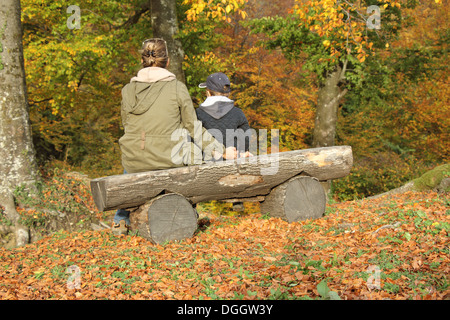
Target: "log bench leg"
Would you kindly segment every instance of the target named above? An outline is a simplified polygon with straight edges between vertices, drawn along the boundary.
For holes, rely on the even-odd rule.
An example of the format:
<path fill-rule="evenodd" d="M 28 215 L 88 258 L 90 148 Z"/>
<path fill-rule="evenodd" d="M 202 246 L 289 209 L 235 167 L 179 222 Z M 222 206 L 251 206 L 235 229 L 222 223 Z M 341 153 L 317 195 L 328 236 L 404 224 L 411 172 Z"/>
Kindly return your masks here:
<path fill-rule="evenodd" d="M 293 178 L 282 184 L 274 188 L 261 204 L 261 214 L 268 214 L 273 217 L 279 217 L 286 221 L 291 222 L 308 219 L 314 219 L 322 217 L 325 211 L 326 205 L 326 195 L 323 187 L 318 181 L 310 177 L 303 176 L 299 176 Z"/>
<path fill-rule="evenodd" d="M 139 208 L 136 212 L 131 213 L 130 218 L 132 231 L 138 231 L 140 236 L 157 244 L 161 244 L 167 241 L 180 240 L 192 237 L 197 228 L 197 213 L 190 202 L 182 195 L 172 193 L 158 196 Z"/>

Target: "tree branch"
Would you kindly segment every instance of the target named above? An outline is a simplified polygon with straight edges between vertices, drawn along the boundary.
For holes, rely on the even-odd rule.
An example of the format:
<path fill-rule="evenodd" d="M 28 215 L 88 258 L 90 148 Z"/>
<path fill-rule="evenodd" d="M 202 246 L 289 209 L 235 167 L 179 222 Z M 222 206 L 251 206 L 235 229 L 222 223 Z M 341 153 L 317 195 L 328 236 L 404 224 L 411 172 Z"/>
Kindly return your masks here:
<path fill-rule="evenodd" d="M 342 81 L 346 79 L 345 74 L 347 70 L 348 60 L 347 58 L 344 62 L 341 72 L 339 79 L 339 81 Z"/>
<path fill-rule="evenodd" d="M 340 92 L 337 98 L 338 103 L 346 94 L 347 94 L 348 90 L 346 87 L 344 90 Z"/>
<path fill-rule="evenodd" d="M 395 222 L 397 223 L 386 225 L 385 225 L 379 228 L 373 232 L 372 231 L 372 235 L 379 233 L 377 232 L 383 229 L 391 228 L 393 229 L 397 228 L 402 224 L 399 222 Z"/>
<path fill-rule="evenodd" d="M 117 26 L 114 26 L 114 29 L 117 29 L 126 28 L 137 23 L 142 15 L 146 13 L 151 11 L 151 1 L 146 1 L 140 6 L 139 10 L 135 11 L 134 15 L 132 16 L 125 22 L 121 25 Z"/>

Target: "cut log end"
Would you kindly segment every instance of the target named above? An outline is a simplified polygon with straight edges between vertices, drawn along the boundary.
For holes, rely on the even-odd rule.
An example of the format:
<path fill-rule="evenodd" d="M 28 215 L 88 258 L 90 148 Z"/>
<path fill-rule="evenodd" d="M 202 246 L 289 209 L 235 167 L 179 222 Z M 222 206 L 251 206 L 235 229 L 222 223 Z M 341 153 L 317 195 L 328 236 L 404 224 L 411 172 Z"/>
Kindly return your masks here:
<path fill-rule="evenodd" d="M 326 195 L 321 183 L 312 178 L 301 176 L 293 178 L 277 187 L 272 190 L 271 192 L 261 204 L 261 213 L 275 217 L 279 217 L 291 223 L 291 222 L 309 219 L 316 219 L 322 217 L 326 208 Z"/>
<path fill-rule="evenodd" d="M 165 194 L 155 198 L 130 215 L 131 225 L 131 230 L 139 232 L 139 235 L 155 243 L 160 244 L 170 241 L 182 240 L 192 237 L 197 228 L 197 214 L 191 203 L 183 196 L 177 194 Z"/>

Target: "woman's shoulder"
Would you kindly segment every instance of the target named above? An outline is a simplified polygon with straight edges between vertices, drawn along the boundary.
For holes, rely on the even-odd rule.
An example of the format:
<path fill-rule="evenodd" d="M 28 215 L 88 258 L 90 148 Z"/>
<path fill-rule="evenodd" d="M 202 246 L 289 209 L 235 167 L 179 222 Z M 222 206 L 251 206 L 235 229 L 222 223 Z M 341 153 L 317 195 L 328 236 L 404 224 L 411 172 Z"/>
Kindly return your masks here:
<path fill-rule="evenodd" d="M 177 79 L 175 80 L 173 80 L 177 87 L 182 89 L 185 90 L 183 89 L 187 90 L 187 85 L 183 82 Z"/>

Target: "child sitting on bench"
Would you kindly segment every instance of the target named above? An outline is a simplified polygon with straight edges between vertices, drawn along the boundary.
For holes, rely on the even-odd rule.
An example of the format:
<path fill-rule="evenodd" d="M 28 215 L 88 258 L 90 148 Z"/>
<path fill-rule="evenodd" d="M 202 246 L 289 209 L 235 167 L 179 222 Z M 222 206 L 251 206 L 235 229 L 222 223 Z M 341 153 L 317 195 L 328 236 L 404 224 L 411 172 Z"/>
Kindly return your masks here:
<path fill-rule="evenodd" d="M 241 109 L 235 106 L 233 100 L 229 99 L 229 95 L 231 91 L 231 84 L 229 78 L 223 73 L 220 72 L 209 75 L 205 83 L 201 83 L 198 87 L 206 89 L 207 98 L 196 110 L 198 120 L 202 122 L 202 126 L 207 129 L 210 134 L 217 140 L 227 147 L 234 146 L 237 150 L 237 157 L 249 157 L 254 155 L 249 152 L 249 138 L 246 133 L 250 128 L 247 118 Z M 235 202 L 233 205 L 233 211 L 243 211 L 244 207 L 242 202 Z"/>
<path fill-rule="evenodd" d="M 231 86 L 229 78 L 223 73 L 220 72 L 209 75 L 205 83 L 201 83 L 198 87 L 206 89 L 207 98 L 196 110 L 198 120 L 202 122 L 203 127 L 220 142 L 227 147 L 234 146 L 238 152 L 238 157 L 246 157 L 253 156 L 249 151 L 249 137 L 245 134 L 250 128 L 246 117 L 242 110 L 234 105 L 234 101 L 228 98 L 231 91 Z M 244 140 L 240 138 L 245 138 L 244 146 L 238 142 Z"/>

